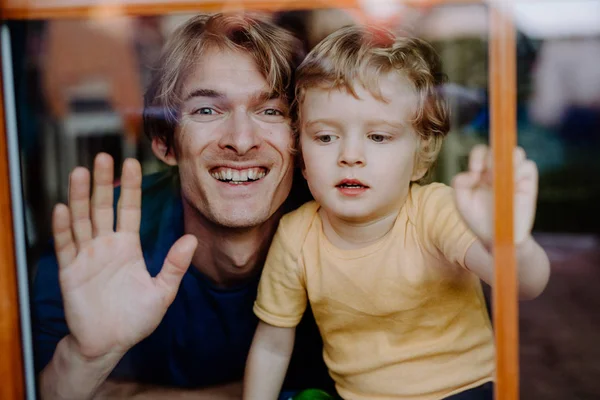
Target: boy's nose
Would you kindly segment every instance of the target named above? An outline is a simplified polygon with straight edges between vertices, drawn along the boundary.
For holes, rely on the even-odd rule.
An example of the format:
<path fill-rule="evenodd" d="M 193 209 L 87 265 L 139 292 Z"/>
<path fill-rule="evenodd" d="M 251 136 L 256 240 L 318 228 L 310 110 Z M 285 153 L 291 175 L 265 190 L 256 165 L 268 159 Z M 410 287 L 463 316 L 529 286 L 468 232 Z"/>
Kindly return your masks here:
<path fill-rule="evenodd" d="M 366 160 L 362 146 L 358 143 L 347 143 L 342 146 L 338 161 L 338 165 L 343 166 L 362 166 L 366 165 Z"/>

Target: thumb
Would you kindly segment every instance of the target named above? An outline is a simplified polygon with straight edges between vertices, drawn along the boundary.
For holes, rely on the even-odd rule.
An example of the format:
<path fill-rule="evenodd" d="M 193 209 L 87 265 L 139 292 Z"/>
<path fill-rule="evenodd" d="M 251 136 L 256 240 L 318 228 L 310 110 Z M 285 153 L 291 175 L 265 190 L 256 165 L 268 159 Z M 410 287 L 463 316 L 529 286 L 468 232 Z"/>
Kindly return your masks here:
<path fill-rule="evenodd" d="M 463 172 L 455 176 L 452 182 L 451 186 L 456 190 L 462 190 L 469 189 L 475 187 L 478 183 L 480 179 L 479 173 L 475 172 Z"/>
<path fill-rule="evenodd" d="M 158 287 L 162 289 L 163 293 L 163 297 L 167 300 L 167 305 L 170 305 L 174 299 L 180 283 L 183 276 L 189 267 L 194 253 L 196 249 L 198 242 L 195 236 L 191 235 L 185 235 L 174 243 L 167 255 L 166 259 L 160 272 L 155 278 L 155 282 Z"/>

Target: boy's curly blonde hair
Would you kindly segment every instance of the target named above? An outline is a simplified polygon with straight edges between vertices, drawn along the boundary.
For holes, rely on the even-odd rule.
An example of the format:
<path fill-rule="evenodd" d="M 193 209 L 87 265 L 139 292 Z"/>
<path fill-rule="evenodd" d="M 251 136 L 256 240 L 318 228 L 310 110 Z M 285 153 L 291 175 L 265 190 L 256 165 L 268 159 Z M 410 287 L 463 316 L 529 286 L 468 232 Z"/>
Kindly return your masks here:
<path fill-rule="evenodd" d="M 437 158 L 444 138 L 449 130 L 449 114 L 445 100 L 440 89 L 446 78 L 442 71 L 439 57 L 433 48 L 426 42 L 418 38 L 397 36 L 384 29 L 362 26 L 349 26 L 337 30 L 322 41 L 309 53 L 296 72 L 296 93 L 295 108 L 297 125 L 295 131 L 297 135 L 301 122 L 301 113 L 299 105 L 302 104 L 307 89 L 317 87 L 330 90 L 343 88 L 356 97 L 355 84 L 360 84 L 379 100 L 386 101 L 379 89 L 379 78 L 387 73 L 395 71 L 407 77 L 414 85 L 419 101 L 416 114 L 411 122 L 420 139 L 415 164 L 414 171 L 427 171 Z"/>

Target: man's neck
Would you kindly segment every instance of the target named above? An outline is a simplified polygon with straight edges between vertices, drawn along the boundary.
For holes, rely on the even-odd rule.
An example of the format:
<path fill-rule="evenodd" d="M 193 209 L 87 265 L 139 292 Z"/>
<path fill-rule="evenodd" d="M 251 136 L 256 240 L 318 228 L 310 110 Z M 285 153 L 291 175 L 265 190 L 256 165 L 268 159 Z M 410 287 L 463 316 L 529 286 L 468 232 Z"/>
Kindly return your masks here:
<path fill-rule="evenodd" d="M 198 240 L 198 247 L 192 259 L 192 265 L 217 286 L 225 288 L 239 285 L 250 280 L 260 273 L 281 214 L 280 210 L 261 225 L 250 228 L 228 228 L 217 225 L 207 219 L 188 203 L 183 200 L 184 230 L 185 234 L 194 234 Z"/>

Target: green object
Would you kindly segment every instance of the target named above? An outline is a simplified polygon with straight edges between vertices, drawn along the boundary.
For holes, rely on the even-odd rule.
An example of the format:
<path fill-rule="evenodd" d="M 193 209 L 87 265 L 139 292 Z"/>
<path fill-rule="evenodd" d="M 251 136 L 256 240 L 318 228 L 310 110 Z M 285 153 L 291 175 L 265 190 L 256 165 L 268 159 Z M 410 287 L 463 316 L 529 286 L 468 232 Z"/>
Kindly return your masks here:
<path fill-rule="evenodd" d="M 307 389 L 300 392 L 295 395 L 291 400 L 334 400 L 336 399 L 324 391 L 319 389 Z"/>

